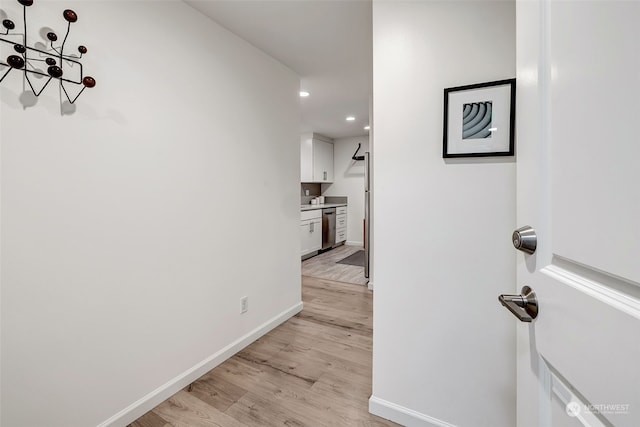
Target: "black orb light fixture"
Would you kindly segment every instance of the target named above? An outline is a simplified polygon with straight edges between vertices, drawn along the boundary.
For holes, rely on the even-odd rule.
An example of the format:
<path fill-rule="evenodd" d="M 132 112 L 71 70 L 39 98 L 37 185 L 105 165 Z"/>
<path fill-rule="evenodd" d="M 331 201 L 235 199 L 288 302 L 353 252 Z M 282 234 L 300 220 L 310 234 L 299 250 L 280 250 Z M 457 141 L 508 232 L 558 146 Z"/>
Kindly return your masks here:
<path fill-rule="evenodd" d="M 94 88 L 97 81 L 92 77 L 84 75 L 82 63 L 78 61 L 89 51 L 83 44 L 77 47 L 78 54 L 65 54 L 65 45 L 71 28 L 71 24 L 77 22 L 78 16 L 75 11 L 68 9 L 64 10 L 62 15 L 67 24 L 67 29 L 62 43 L 56 47 L 54 43 L 58 41 L 58 35 L 52 30 L 45 35 L 50 45 L 43 49 L 28 46 L 27 33 L 27 8 L 33 5 L 34 0 L 16 0 L 23 6 L 23 33 L 14 32 L 16 25 L 11 19 L 4 19 L 1 24 L 5 31 L 0 33 L 0 43 L 10 44 L 15 53 L 10 55 L 4 60 L 0 59 L 0 65 L 8 68 L 0 78 L 1 83 L 13 69 L 21 70 L 33 93 L 38 96 L 42 93 L 52 79 L 58 80 L 69 102 L 73 104 L 86 88 Z M 38 91 L 34 87 L 29 77 L 33 75 L 48 77 L 46 82 Z M 68 93 L 64 83 L 77 85 L 82 87 L 73 98 Z M 18 43 L 3 36 L 22 36 L 22 43 Z M 34 64 L 45 62 L 46 73 Z M 79 66 L 78 71 L 66 74 L 66 68 L 73 68 Z M 74 78 L 67 75 L 73 74 Z"/>

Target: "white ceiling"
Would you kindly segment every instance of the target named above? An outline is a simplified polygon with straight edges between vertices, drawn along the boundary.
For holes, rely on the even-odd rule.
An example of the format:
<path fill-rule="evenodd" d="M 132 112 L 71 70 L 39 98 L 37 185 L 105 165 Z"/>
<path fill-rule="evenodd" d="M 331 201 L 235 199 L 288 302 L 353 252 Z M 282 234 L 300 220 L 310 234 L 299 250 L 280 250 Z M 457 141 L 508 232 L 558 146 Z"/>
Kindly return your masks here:
<path fill-rule="evenodd" d="M 301 98 L 301 132 L 313 131 L 334 138 L 362 135 L 367 133 L 363 128 L 369 121 L 369 101 L 372 84 L 372 49 L 371 0 L 184 0 L 189 4 L 221 25 L 294 70 L 301 78 L 301 89 L 312 93 L 308 98 Z M 351 123 L 345 120 L 346 115 L 354 115 L 357 119 Z"/>

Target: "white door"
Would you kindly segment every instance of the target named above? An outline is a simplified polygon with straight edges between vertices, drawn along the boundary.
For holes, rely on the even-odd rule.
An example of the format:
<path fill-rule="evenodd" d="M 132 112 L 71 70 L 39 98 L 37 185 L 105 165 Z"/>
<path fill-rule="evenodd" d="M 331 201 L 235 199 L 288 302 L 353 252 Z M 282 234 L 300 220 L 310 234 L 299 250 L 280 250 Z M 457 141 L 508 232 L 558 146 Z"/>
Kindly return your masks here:
<path fill-rule="evenodd" d="M 640 426 L 640 44 L 640 1 L 523 1 L 517 3 L 517 127 L 518 225 L 531 225 L 537 232 L 537 249 L 533 255 L 518 254 L 518 289 L 526 284 L 536 292 L 539 305 L 538 317 L 531 323 L 518 322 L 518 427 L 559 426 Z"/>

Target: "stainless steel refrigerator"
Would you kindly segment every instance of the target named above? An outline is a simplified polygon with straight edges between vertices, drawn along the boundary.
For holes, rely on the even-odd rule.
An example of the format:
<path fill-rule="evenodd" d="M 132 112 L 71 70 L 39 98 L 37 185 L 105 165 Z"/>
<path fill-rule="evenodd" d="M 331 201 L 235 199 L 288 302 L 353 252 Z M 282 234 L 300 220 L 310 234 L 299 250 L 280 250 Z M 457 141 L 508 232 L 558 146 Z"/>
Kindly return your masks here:
<path fill-rule="evenodd" d="M 370 253 L 371 241 L 370 237 L 371 219 L 370 195 L 371 191 L 370 182 L 370 152 L 365 152 L 364 160 L 365 164 L 364 189 L 365 187 L 365 219 L 364 242 L 365 240 L 364 248 L 365 252 L 364 271 L 365 278 L 369 278 L 370 262 Z"/>

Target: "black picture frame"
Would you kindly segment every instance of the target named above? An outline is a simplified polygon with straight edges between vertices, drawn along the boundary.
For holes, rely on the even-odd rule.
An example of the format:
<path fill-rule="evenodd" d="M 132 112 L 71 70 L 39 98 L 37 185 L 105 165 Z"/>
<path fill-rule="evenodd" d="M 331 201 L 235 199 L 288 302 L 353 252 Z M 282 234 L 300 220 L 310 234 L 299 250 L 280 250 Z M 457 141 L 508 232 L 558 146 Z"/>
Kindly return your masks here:
<path fill-rule="evenodd" d="M 477 157 L 514 156 L 515 124 L 516 78 L 448 88 L 444 88 L 443 154 L 443 158 Z"/>

